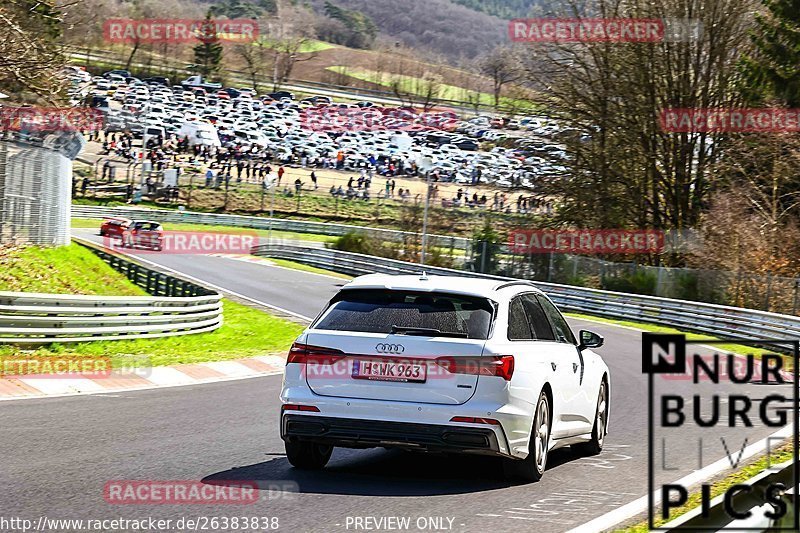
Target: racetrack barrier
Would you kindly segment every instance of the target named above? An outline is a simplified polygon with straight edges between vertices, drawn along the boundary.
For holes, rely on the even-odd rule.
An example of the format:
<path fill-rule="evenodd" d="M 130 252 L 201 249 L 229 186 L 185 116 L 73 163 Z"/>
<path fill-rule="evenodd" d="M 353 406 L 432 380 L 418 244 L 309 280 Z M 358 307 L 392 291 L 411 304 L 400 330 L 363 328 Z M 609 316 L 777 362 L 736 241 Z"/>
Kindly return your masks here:
<path fill-rule="evenodd" d="M 793 340 L 800 339 L 800 317 L 778 314 L 755 310 L 681 300 L 615 292 L 535 281 L 531 282 L 541 289 L 562 309 L 570 312 L 621 320 L 656 324 L 694 333 L 706 334 L 713 337 L 732 339 L 780 339 Z M 268 244 L 253 247 L 254 255 L 290 260 L 329 270 L 357 276 L 372 273 L 403 274 L 418 274 L 424 272 L 428 274 L 484 278 L 502 280 L 514 280 L 509 278 L 423 265 L 336 250 L 296 246 Z"/>
<path fill-rule="evenodd" d="M 160 222 L 229 226 L 265 230 L 270 228 L 270 218 L 252 216 L 204 213 L 199 212 L 131 207 L 115 207 L 72 205 L 72 217 L 84 219 L 119 217 L 134 219 L 144 219 Z M 402 242 L 407 238 L 416 238 L 420 235 L 410 232 L 352 225 L 272 218 L 271 229 L 277 231 L 337 236 L 353 232 L 363 233 L 385 241 Z M 433 234 L 428 236 L 428 244 L 432 246 L 466 250 L 471 242 L 468 238 Z"/>
<path fill-rule="evenodd" d="M 29 293 L 25 292 L 0 292 L 0 343 L 39 344 L 168 337 L 213 331 L 222 325 L 223 316 L 221 294 L 190 282 L 155 271 L 119 255 L 109 252 L 79 240 L 113 268 L 123 273 L 133 282 L 148 292 L 152 296 L 101 296 Z"/>

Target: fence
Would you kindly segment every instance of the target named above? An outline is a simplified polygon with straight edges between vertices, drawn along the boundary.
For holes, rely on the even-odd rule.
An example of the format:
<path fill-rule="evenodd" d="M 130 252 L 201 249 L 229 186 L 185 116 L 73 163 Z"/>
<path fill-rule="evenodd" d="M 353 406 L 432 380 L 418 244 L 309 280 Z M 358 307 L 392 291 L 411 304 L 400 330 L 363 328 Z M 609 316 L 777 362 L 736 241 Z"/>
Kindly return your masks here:
<path fill-rule="evenodd" d="M 122 273 L 153 296 L 96 296 L 0 292 L 0 343 L 37 344 L 169 337 L 214 331 L 222 325 L 222 310 L 221 295 L 204 287 L 158 272 L 96 247 L 81 242 L 111 266 Z"/>
<path fill-rule="evenodd" d="M 779 313 L 797 315 L 800 310 L 800 278 L 783 277 L 743 272 L 701 269 L 661 267 L 606 261 L 597 258 L 563 254 L 513 254 L 504 245 L 497 253 L 502 259 L 499 270 L 505 275 L 541 281 L 584 286 L 622 292 L 637 293 L 669 298 L 683 299 L 764 310 Z"/>
<path fill-rule="evenodd" d="M 680 330 L 729 339 L 800 339 L 800 317 L 790 316 L 747 309 L 680 300 L 615 292 L 542 282 L 536 282 L 537 286 L 547 293 L 559 307 L 567 311 L 611 318 L 669 326 Z M 424 272 L 434 274 L 507 280 L 511 278 L 426 266 L 394 260 L 327 249 L 268 244 L 254 247 L 252 254 L 291 260 L 330 270 L 353 275 L 359 275 L 378 272 L 392 274 L 414 274 Z"/>
<path fill-rule="evenodd" d="M 216 214 L 174 210 L 120 207 L 82 206 L 74 205 L 71 215 L 76 218 L 89 218 L 122 217 L 146 219 L 161 222 L 230 226 L 256 229 L 282 231 L 337 236 L 352 232 L 361 232 L 385 241 L 402 242 L 407 238 L 418 238 L 419 234 L 394 230 L 351 225 L 261 217 L 224 214 Z M 442 235 L 428 235 L 429 245 L 446 248 L 467 249 L 471 241 L 467 238 Z"/>
<path fill-rule="evenodd" d="M 45 138 L 24 132 L 0 131 L 0 244 L 18 242 L 42 245 L 64 245 L 69 243 L 70 191 L 72 180 L 72 160 L 85 143 L 80 134 L 69 132 L 50 133 Z"/>

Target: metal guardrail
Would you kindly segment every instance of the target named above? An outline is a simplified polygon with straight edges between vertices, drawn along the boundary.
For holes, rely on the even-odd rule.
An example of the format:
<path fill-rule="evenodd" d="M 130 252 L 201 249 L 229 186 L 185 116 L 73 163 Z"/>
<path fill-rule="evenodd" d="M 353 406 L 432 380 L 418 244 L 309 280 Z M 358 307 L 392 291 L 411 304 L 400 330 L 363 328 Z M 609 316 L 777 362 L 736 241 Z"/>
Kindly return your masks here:
<path fill-rule="evenodd" d="M 98 296 L 0 292 L 0 343 L 37 344 L 152 338 L 160 338 L 214 331 L 222 325 L 222 296 L 218 293 L 192 283 L 158 272 L 97 247 L 80 242 L 91 249 L 102 259 L 154 296 Z"/>
<path fill-rule="evenodd" d="M 603 317 L 664 325 L 685 331 L 732 339 L 800 339 L 800 317 L 791 316 L 754 310 L 664 298 L 615 292 L 534 281 L 561 308 L 567 311 Z M 268 244 L 254 247 L 253 254 L 257 255 L 291 260 L 334 271 L 355 275 L 372 273 L 405 274 L 422 273 L 506 280 L 513 279 L 458 270 L 426 266 L 395 260 L 327 249 Z"/>
<path fill-rule="evenodd" d="M 72 218 L 101 218 L 112 217 L 141 218 L 161 222 L 232 226 L 237 227 L 267 230 L 270 226 L 270 218 L 227 214 L 217 214 L 174 210 L 131 207 L 113 207 L 72 205 Z M 272 218 L 272 230 L 338 236 L 353 232 L 368 234 L 385 241 L 402 242 L 407 238 L 419 238 L 420 234 L 395 230 L 343 224 L 328 223 Z M 432 246 L 467 250 L 470 242 L 467 238 L 434 234 L 428 236 L 428 243 Z"/>

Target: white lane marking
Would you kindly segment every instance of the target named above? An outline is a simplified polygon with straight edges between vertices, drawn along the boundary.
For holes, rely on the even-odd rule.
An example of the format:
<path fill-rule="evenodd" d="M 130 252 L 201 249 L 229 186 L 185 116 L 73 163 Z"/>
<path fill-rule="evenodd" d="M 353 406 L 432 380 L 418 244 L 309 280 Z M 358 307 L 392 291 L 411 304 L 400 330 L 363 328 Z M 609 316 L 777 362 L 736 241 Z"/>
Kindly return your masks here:
<path fill-rule="evenodd" d="M 646 511 L 648 504 L 648 494 L 640 498 L 568 531 L 567 533 L 594 533 L 607 530 L 620 523 Z M 705 481 L 729 468 L 730 464 L 729 457 L 725 457 L 700 470 L 695 471 L 672 483 L 689 487 Z M 792 435 L 792 426 L 786 426 L 769 436 L 747 447 L 742 454 L 740 460 L 745 460 L 764 452 L 768 451 L 769 443 L 778 439 L 785 439 Z M 653 495 L 655 505 L 661 502 L 661 492 L 656 490 Z"/>
<path fill-rule="evenodd" d="M 298 313 L 249 297 L 239 293 L 222 287 L 163 265 L 143 258 L 140 256 L 121 252 L 143 262 L 168 271 L 212 288 L 221 292 L 226 293 L 251 302 L 264 307 L 272 309 L 309 322 L 314 319 Z M 111 250 L 113 249 L 101 244 L 100 245 L 107 249 Z M 120 252 L 119 250 L 114 251 Z"/>

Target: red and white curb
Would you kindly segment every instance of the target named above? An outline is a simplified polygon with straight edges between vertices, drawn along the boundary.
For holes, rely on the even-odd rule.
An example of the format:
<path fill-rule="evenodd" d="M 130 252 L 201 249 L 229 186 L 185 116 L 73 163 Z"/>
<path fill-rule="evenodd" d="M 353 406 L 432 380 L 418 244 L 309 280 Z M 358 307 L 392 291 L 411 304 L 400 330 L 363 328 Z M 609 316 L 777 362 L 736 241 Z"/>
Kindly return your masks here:
<path fill-rule="evenodd" d="M 157 367 L 144 367 L 124 372 L 112 372 L 107 376 L 90 378 L 86 377 L 65 378 L 45 377 L 17 378 L 0 378 L 0 401 L 8 400 L 93 394 L 201 384 L 281 374 L 285 366 L 285 358 L 280 356 L 261 356 L 252 358 Z"/>

